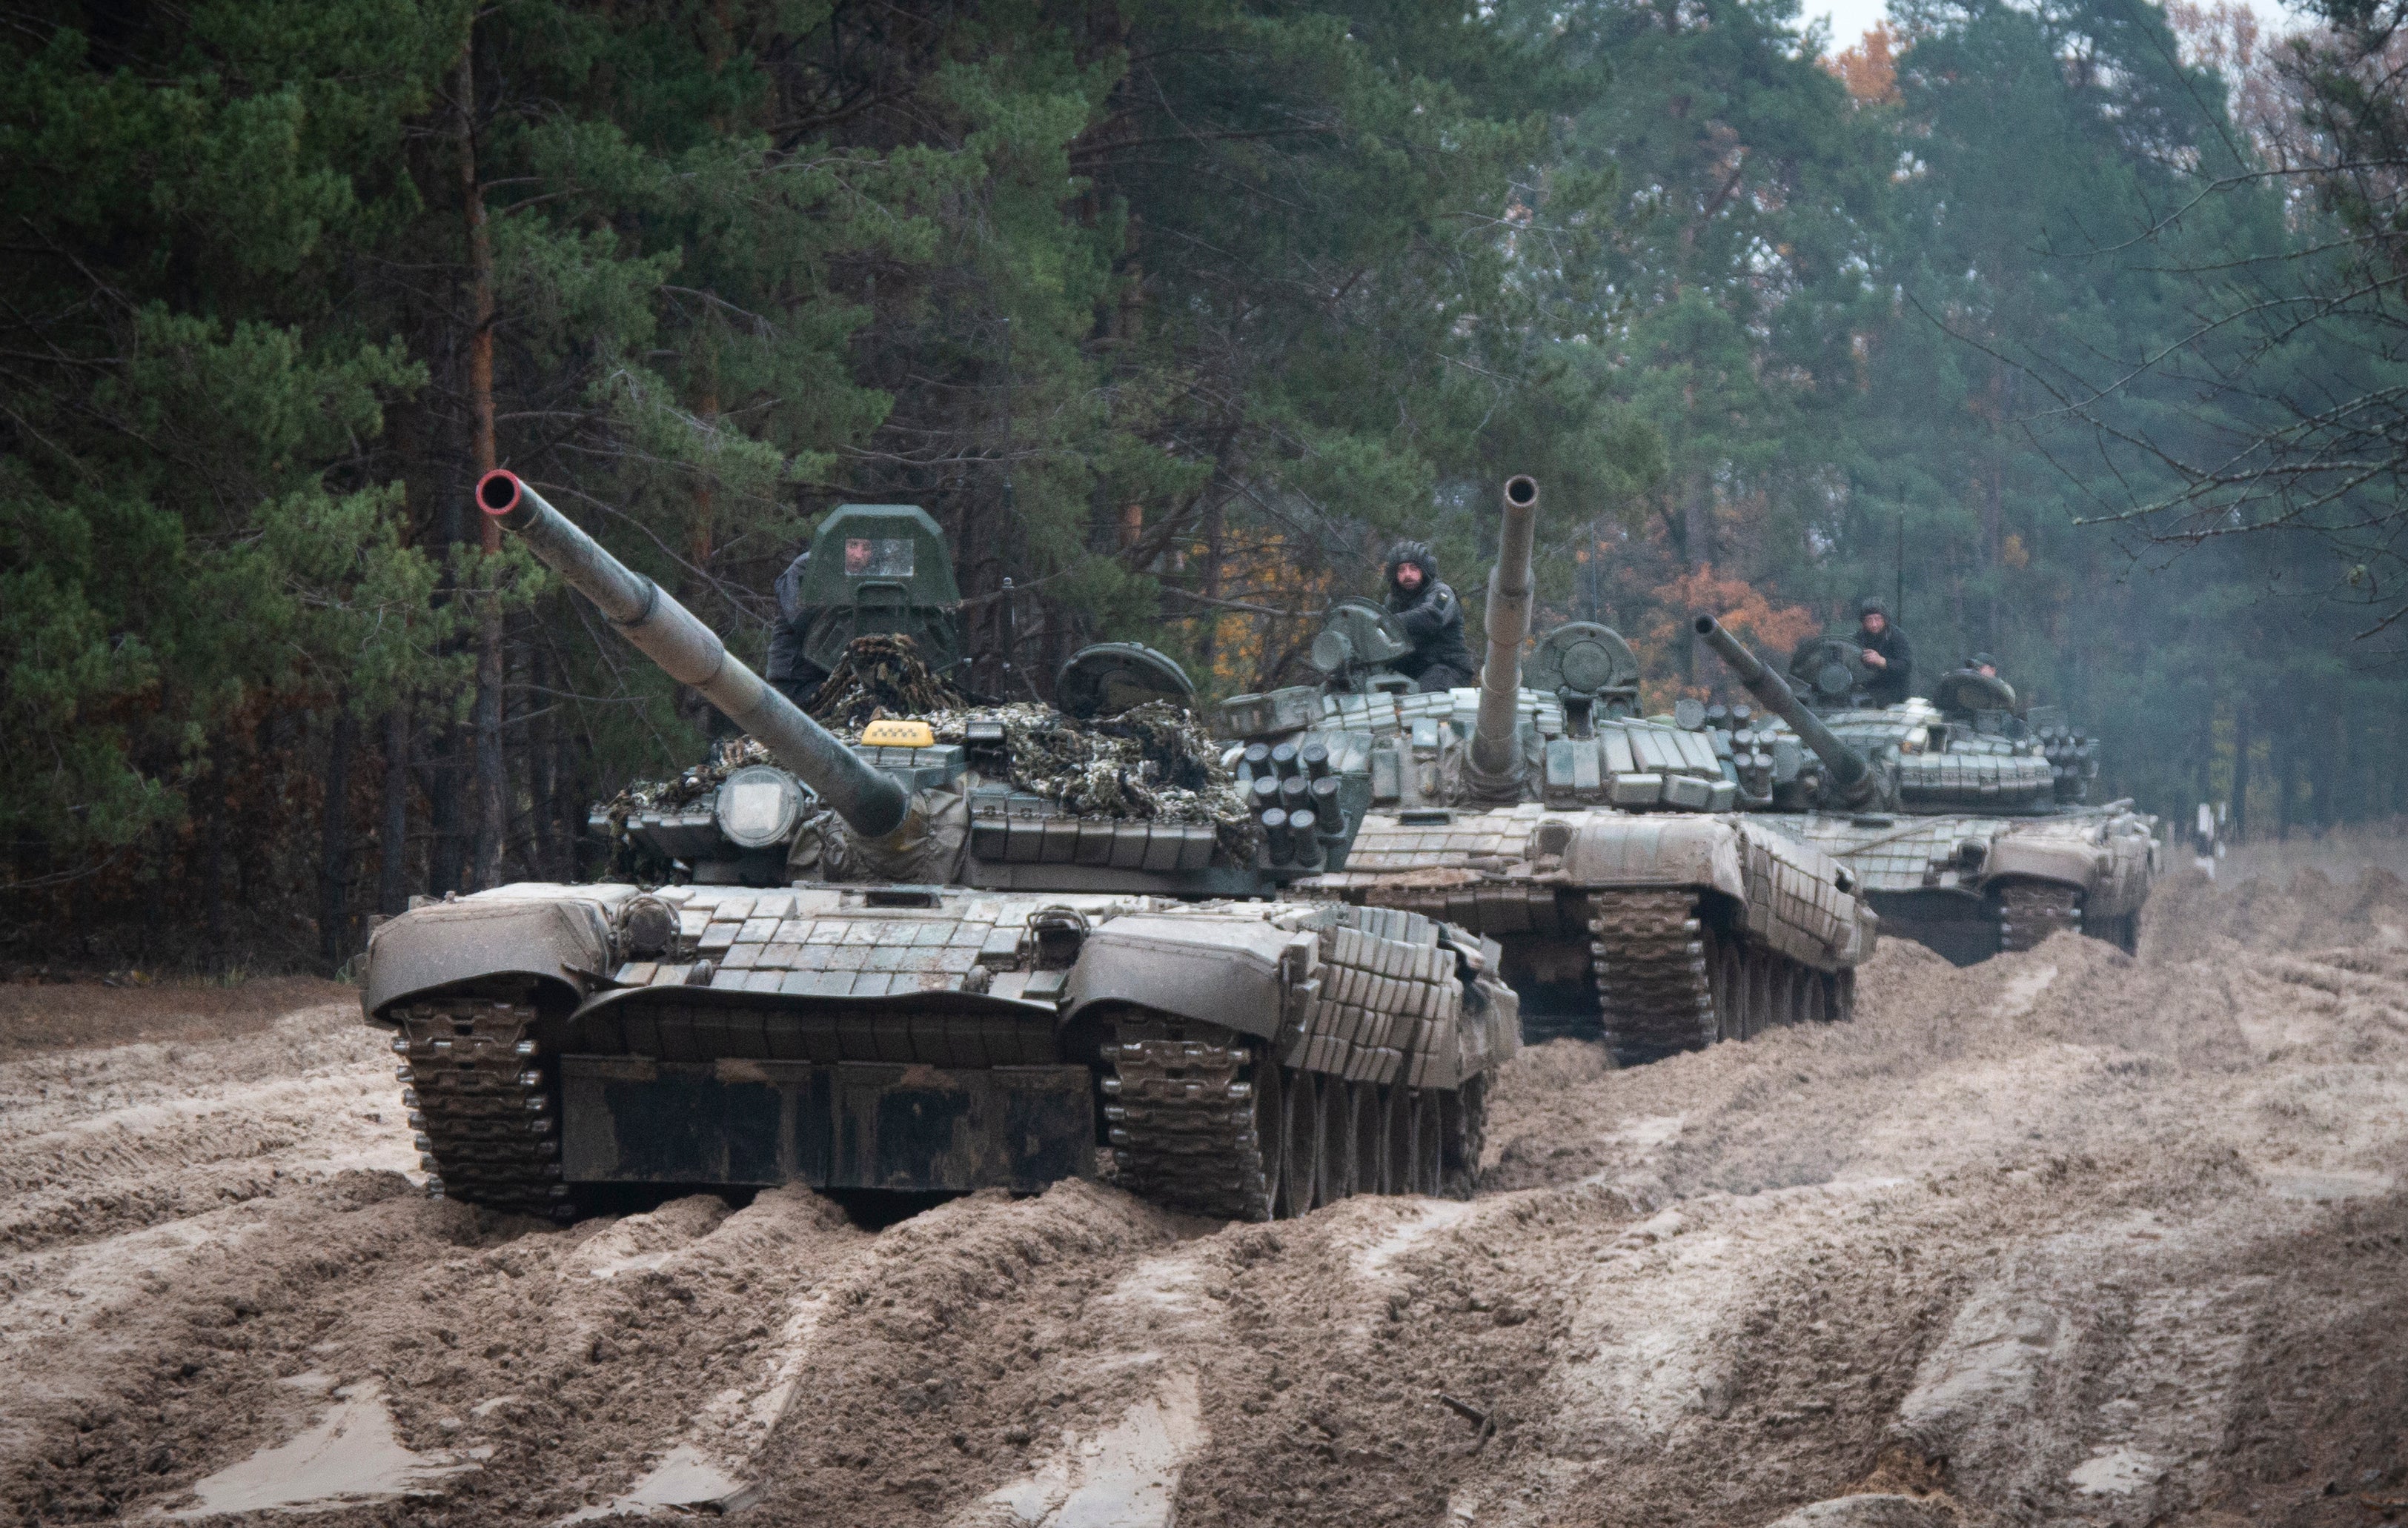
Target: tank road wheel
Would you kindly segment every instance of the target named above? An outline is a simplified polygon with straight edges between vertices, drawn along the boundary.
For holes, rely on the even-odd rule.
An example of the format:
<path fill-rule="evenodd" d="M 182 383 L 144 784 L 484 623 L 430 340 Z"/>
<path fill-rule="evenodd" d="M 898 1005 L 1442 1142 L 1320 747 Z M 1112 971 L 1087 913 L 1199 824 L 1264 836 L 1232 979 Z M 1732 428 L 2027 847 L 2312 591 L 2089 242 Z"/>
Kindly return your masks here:
<path fill-rule="evenodd" d="M 515 983 L 507 989 L 472 989 L 400 1007 L 391 1014 L 400 1027 L 392 1048 L 406 1063 L 397 1071 L 430 1195 L 453 1197 L 499 1210 L 574 1219 L 559 1161 L 556 1098 L 550 1068 L 533 1034 L 538 1017 L 530 991 Z"/>
<path fill-rule="evenodd" d="M 1441 1150 L 1436 1192 L 1446 1197 L 1464 1199 L 1471 1197 L 1484 1139 L 1484 1077 L 1468 1078 L 1459 1090 L 1437 1094 Z"/>
<path fill-rule="evenodd" d="M 1771 1019 L 1773 961 L 1770 954 L 1760 948 L 1751 946 L 1744 952 L 1742 979 L 1744 990 L 1741 1005 L 1742 1021 L 1741 1038 L 1753 1038 L 1766 1029 Z"/>
<path fill-rule="evenodd" d="M 1743 1040 L 1748 1035 L 1747 978 L 1749 956 L 1742 942 L 1726 933 L 1711 939 L 1712 993 L 1716 1014 L 1718 1038 L 1725 1040 Z"/>
<path fill-rule="evenodd" d="M 1324 1107 L 1327 1121 L 1325 1154 L 1326 1178 L 1321 1203 L 1326 1205 L 1354 1195 L 1357 1160 L 1353 1085 L 1337 1077 L 1329 1077 L 1323 1082 Z"/>
<path fill-rule="evenodd" d="M 2109 943 L 2128 955 L 2137 955 L 2140 913 L 2138 909 L 2114 918 L 2091 921 L 2085 920 L 2084 933 Z"/>
<path fill-rule="evenodd" d="M 1281 1199 L 1274 1209 L 1280 1218 L 1292 1218 L 1308 1213 L 1315 1205 L 1320 1183 L 1321 1112 L 1319 1094 L 1320 1078 L 1314 1074 L 1290 1070 L 1285 1076 L 1284 1135 L 1285 1150 Z"/>
<path fill-rule="evenodd" d="M 1775 956 L 1776 965 L 1774 982 L 1776 996 L 1773 1021 L 1784 1026 L 1792 1026 L 1799 1022 L 1802 1012 L 1802 993 L 1799 969 L 1793 964 Z"/>
<path fill-rule="evenodd" d="M 1385 1194 L 1412 1193 L 1411 1106 L 1404 1088 L 1398 1085 L 1378 1089 L 1380 1131 L 1379 1192 Z"/>
<path fill-rule="evenodd" d="M 1412 1134 L 1409 1153 L 1413 1161 L 1411 1193 L 1438 1193 L 1438 1187 L 1445 1177 L 1445 1147 L 1440 1141 L 1440 1122 L 1438 1119 L 1438 1093 L 1427 1088 L 1416 1088 L 1409 1098 L 1409 1134 Z"/>
<path fill-rule="evenodd" d="M 1386 1192 L 1382 1181 L 1382 1168 L 1385 1154 L 1381 1089 L 1371 1081 L 1360 1081 L 1347 1084 L 1354 1102 L 1353 1127 L 1350 1134 L 1354 1163 L 1352 1192 L 1371 1194 Z"/>
<path fill-rule="evenodd" d="M 1255 1132 L 1264 1164 L 1266 1202 L 1276 1216 L 1286 1179 L 1289 1143 L 1287 1085 L 1283 1067 L 1261 1064 L 1254 1068 Z"/>
<path fill-rule="evenodd" d="M 1685 891 L 1596 892 L 1587 896 L 1593 972 L 1607 1041 L 1620 1064 L 1637 1064 L 1710 1044 L 1717 1037 L 1716 1011 L 1709 974 L 1707 935 L 1696 895 Z"/>

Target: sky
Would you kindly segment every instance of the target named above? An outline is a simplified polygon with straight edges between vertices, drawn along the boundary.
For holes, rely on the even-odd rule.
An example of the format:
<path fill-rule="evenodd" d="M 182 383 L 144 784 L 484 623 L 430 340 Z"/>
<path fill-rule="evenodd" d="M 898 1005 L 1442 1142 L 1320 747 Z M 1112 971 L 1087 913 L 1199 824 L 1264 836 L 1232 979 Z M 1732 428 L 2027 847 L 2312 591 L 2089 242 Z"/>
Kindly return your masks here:
<path fill-rule="evenodd" d="M 1810 21 L 1819 16 L 1829 20 L 1832 50 L 1837 50 L 1850 46 L 1885 14 L 1885 0 L 1803 0 L 1801 20 Z M 2251 6 L 2269 33 L 2288 30 L 2290 15 L 2279 0 L 2251 0 Z"/>

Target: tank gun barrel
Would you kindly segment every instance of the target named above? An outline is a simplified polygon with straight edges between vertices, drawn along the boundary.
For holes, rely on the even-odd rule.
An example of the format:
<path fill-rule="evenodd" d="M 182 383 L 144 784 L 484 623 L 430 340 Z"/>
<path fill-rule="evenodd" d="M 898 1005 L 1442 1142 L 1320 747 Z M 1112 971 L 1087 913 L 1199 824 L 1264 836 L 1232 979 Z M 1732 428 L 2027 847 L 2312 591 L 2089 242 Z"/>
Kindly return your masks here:
<path fill-rule="evenodd" d="M 1825 763 L 1842 800 L 1852 806 L 1863 804 L 1880 789 L 1867 760 L 1839 737 L 1796 697 L 1782 678 L 1764 665 L 1747 647 L 1729 635 L 1712 615 L 1698 614 L 1693 622 L 1696 634 L 1733 668 L 1742 684 L 1767 708 L 1782 718 Z"/>
<path fill-rule="evenodd" d="M 881 838 L 904 823 L 910 800 L 897 781 L 875 769 L 729 652 L 718 635 L 653 581 L 627 568 L 512 473 L 496 469 L 480 479 L 475 492 L 479 508 L 519 535 L 537 557 L 595 603 L 626 638 L 677 680 L 693 687 L 768 750 L 773 758 L 812 787 L 856 833 Z"/>
<path fill-rule="evenodd" d="M 1520 708 L 1521 650 L 1529 635 L 1533 598 L 1533 554 L 1540 487 L 1532 478 L 1517 475 L 1505 482 L 1498 557 L 1489 578 L 1484 619 L 1486 652 L 1482 671 L 1474 735 L 1471 740 L 1471 762 L 1476 769 L 1495 778 L 1513 775 L 1522 762 L 1517 733 Z"/>

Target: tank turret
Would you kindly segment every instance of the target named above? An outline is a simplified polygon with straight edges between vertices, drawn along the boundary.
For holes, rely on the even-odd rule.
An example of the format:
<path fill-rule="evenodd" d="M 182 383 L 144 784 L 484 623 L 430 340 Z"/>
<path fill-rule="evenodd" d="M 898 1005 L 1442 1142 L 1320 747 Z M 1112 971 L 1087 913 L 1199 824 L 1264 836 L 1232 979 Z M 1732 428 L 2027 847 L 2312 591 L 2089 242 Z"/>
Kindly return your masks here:
<path fill-rule="evenodd" d="M 1539 497 L 1539 485 L 1528 476 L 1514 476 L 1503 487 L 1498 558 L 1490 574 L 1485 608 L 1486 656 L 1481 673 L 1475 721 L 1469 744 L 1469 777 L 1480 786 L 1513 788 L 1527 771 L 1522 735 L 1521 650 L 1529 635 L 1533 594 L 1533 553 Z"/>
<path fill-rule="evenodd" d="M 910 798 L 896 779 L 873 767 L 728 652 L 719 636 L 651 579 L 629 570 L 512 473 L 496 469 L 481 478 L 475 493 L 480 509 L 522 536 L 535 555 L 595 604 L 625 637 L 675 678 L 699 692 L 819 795 L 858 835 L 880 839 L 905 826 Z"/>
<path fill-rule="evenodd" d="M 1693 623 L 1697 635 L 1732 667 L 1741 683 L 1768 709 L 1786 721 L 1803 743 L 1816 753 L 1828 769 L 1831 793 L 1843 807 L 1857 808 L 1876 804 L 1882 796 L 1881 778 L 1865 757 L 1846 743 L 1794 695 L 1786 684 L 1709 615 L 1699 613 Z"/>

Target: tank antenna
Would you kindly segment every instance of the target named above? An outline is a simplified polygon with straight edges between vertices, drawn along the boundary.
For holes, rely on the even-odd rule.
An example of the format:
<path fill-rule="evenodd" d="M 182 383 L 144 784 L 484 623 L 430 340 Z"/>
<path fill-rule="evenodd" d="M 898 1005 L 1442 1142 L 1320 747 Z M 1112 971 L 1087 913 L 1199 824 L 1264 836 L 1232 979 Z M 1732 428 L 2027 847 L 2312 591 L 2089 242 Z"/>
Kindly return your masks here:
<path fill-rule="evenodd" d="M 1902 626 L 1903 622 L 1904 555 L 1905 515 L 1902 507 L 1898 511 L 1896 536 L 1896 589 L 1892 607 L 1892 621 Z"/>

